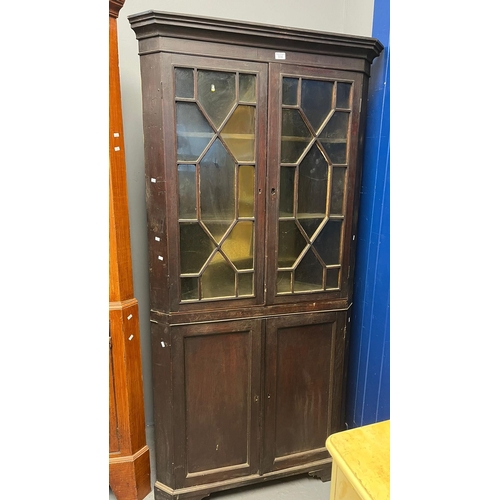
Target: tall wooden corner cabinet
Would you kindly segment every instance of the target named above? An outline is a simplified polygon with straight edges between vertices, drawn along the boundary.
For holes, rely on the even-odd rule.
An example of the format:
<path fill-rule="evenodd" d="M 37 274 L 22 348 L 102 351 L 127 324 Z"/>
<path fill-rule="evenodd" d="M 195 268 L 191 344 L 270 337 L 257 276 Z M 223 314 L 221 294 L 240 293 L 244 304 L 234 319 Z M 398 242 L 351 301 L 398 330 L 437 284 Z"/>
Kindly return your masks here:
<path fill-rule="evenodd" d="M 155 499 L 200 499 L 215 491 L 301 473 L 309 473 L 328 480 L 332 462 L 324 443 L 330 434 L 344 429 L 344 397 L 359 190 L 368 80 L 371 62 L 383 49 L 376 39 L 150 11 L 128 17 L 139 43 L 142 80 L 148 226 L 156 463 Z"/>
<path fill-rule="evenodd" d="M 118 59 L 117 25 L 116 20 L 125 0 L 110 0 L 109 5 L 109 208 L 109 483 L 117 500 L 142 500 L 151 490 L 149 449 L 146 443 L 138 303 L 134 297 L 130 243 L 128 204 L 121 104 L 121 98 Z"/>

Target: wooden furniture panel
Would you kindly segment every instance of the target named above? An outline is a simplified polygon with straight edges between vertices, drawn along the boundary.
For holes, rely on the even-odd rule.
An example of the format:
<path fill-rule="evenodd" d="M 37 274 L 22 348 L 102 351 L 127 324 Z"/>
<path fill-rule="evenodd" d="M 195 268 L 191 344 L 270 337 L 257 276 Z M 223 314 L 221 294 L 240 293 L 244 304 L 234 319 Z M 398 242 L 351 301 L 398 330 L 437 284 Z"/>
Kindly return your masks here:
<path fill-rule="evenodd" d="M 258 447 L 257 443 L 259 398 L 260 392 L 260 354 L 261 320 L 174 327 L 172 335 L 173 376 L 175 417 L 180 424 L 176 431 L 178 438 L 174 457 L 179 466 L 176 471 L 176 487 L 194 486 L 203 477 L 206 482 L 219 481 L 257 472 Z"/>
<path fill-rule="evenodd" d="M 109 112 L 109 484 L 118 500 L 141 500 L 151 491 L 149 449 L 146 444 L 138 305 L 134 297 L 131 259 L 126 174 L 121 106 L 116 18 L 124 2 L 119 0 L 109 0 L 109 83 L 110 89 Z"/>
<path fill-rule="evenodd" d="M 352 285 L 366 100 L 370 64 L 383 48 L 376 39 L 150 11 L 128 17 L 139 42 L 142 82 L 151 295 L 151 316 L 157 464 L 156 500 L 200 499 L 213 492 L 300 473 L 330 478 L 331 461 L 324 444 L 328 435 L 343 429 L 349 313 L 353 295 Z"/>
<path fill-rule="evenodd" d="M 266 381 L 265 392 L 265 414 L 263 466 L 263 472 L 280 469 L 327 458 L 325 440 L 332 433 L 341 430 L 341 388 L 343 376 L 344 340 L 345 313 L 316 313 L 268 319 L 266 327 L 265 366 Z"/>

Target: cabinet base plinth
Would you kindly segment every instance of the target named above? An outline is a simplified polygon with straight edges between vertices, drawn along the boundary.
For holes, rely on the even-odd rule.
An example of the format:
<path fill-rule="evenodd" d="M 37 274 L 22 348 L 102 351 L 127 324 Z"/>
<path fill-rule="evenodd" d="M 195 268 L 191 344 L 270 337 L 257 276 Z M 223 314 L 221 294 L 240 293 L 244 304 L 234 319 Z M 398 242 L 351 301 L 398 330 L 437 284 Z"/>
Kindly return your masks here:
<path fill-rule="evenodd" d="M 287 477 L 302 474 L 308 474 L 313 477 L 319 477 L 323 482 L 331 480 L 331 458 L 303 465 L 263 474 L 254 474 L 249 476 L 184 488 L 176 489 L 171 488 L 156 480 L 154 490 L 155 496 L 155 500 L 201 500 L 209 497 L 211 493 L 222 491 Z"/>
<path fill-rule="evenodd" d="M 109 484 L 117 500 L 142 500 L 151 492 L 150 461 L 150 457 L 149 448 L 146 446 L 137 454 L 128 457 L 110 458 L 109 463 Z"/>

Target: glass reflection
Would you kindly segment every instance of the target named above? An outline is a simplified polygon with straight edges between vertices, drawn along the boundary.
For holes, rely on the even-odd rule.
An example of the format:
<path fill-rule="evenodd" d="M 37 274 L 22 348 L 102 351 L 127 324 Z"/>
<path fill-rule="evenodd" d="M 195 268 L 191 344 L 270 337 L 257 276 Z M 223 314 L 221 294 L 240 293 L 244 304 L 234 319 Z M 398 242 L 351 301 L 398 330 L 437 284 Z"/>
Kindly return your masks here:
<path fill-rule="evenodd" d="M 214 244 L 207 234 L 203 230 L 198 223 L 180 223 L 180 254 L 181 274 L 198 274 L 215 248 Z"/>
<path fill-rule="evenodd" d="M 193 69 L 179 68 L 175 68 L 175 93 L 176 97 L 185 98 L 194 98 L 194 84 Z"/>
<path fill-rule="evenodd" d="M 228 297 L 235 296 L 235 274 L 232 268 L 222 256 L 220 252 L 216 252 L 202 276 L 201 281 L 201 291 L 203 299 L 211 298 Z"/>
<path fill-rule="evenodd" d="M 289 221 L 279 221 L 278 263 L 278 267 L 282 268 L 287 267 L 292 267 L 299 256 L 306 246 L 307 243 L 300 231 L 293 220 Z"/>
<path fill-rule="evenodd" d="M 236 102 L 236 75 L 232 73 L 213 71 L 198 70 L 198 100 L 218 129 L 231 110 Z"/>
<path fill-rule="evenodd" d="M 255 180 L 255 167 L 251 165 L 244 165 L 239 167 L 239 175 L 238 180 L 239 184 L 238 205 L 239 217 L 254 217 L 254 202 Z"/>
<path fill-rule="evenodd" d="M 333 115 L 320 136 L 321 143 L 325 149 L 332 163 L 337 164 L 346 164 L 347 138 L 349 119 L 349 113 L 337 111 Z"/>
<path fill-rule="evenodd" d="M 341 240 L 342 220 L 329 220 L 314 242 L 314 246 L 323 261 L 327 265 L 331 265 L 340 264 L 340 248 Z"/>
<path fill-rule="evenodd" d="M 333 82 L 309 80 L 304 79 L 302 82 L 301 107 L 316 133 L 323 123 L 332 108 L 332 100 Z"/>
<path fill-rule="evenodd" d="M 178 165 L 178 175 L 179 197 L 179 219 L 197 219 L 197 214 L 196 207 L 197 209 L 196 194 L 196 169 L 195 165 Z"/>
<path fill-rule="evenodd" d="M 344 186 L 346 169 L 345 167 L 334 167 L 332 170 L 332 186 L 331 190 L 330 215 L 343 215 Z"/>
<path fill-rule="evenodd" d="M 192 103 L 178 102 L 176 105 L 176 122 L 177 144 L 177 152 L 178 160 L 183 161 L 196 161 L 204 150 L 214 135 L 213 130 L 208 123 L 196 104 Z"/>
<path fill-rule="evenodd" d="M 350 100 L 351 84 L 349 83 L 337 82 L 337 87 L 336 108 L 343 108 L 350 109 Z"/>
<path fill-rule="evenodd" d="M 232 153 L 238 161 L 254 161 L 255 155 L 255 108 L 252 106 L 246 106 L 240 105 L 235 110 L 221 132 L 221 136 L 229 148 Z"/>
<path fill-rule="evenodd" d="M 312 249 L 309 249 L 306 254 L 297 267 L 295 272 L 294 291 L 306 291 L 319 290 L 323 289 L 323 267 L 316 257 Z"/>
<path fill-rule="evenodd" d="M 312 135 L 311 133 L 305 124 L 298 110 L 284 108 L 282 111 L 282 126 L 281 149 L 281 161 L 284 163 L 296 163 L 312 139 Z"/>
<path fill-rule="evenodd" d="M 210 227 L 210 222 L 217 223 L 217 231 L 223 233 L 229 226 L 235 218 L 235 171 L 236 165 L 234 161 L 222 144 L 219 139 L 217 139 L 200 162 L 200 203 L 201 219 Z"/>
<path fill-rule="evenodd" d="M 297 99 L 298 79 L 294 78 L 283 78 L 282 87 L 282 103 L 286 105 L 297 105 Z"/>
<path fill-rule="evenodd" d="M 315 144 L 309 151 L 299 165 L 298 170 L 298 212 L 300 217 L 304 214 L 326 215 L 327 188 L 328 176 L 328 164 L 317 146 Z"/>
<path fill-rule="evenodd" d="M 239 74 L 239 85 L 240 101 L 256 103 L 256 75 L 250 74 Z"/>

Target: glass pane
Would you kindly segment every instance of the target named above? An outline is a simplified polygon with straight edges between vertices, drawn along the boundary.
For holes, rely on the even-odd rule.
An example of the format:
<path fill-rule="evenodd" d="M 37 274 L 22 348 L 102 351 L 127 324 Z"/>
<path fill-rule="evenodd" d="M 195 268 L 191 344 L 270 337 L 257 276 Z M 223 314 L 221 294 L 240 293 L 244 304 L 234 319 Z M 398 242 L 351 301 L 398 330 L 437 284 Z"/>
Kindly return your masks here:
<path fill-rule="evenodd" d="M 351 84 L 347 83 L 337 82 L 337 87 L 336 108 L 345 108 L 350 109 L 350 98 Z"/>
<path fill-rule="evenodd" d="M 180 248 L 181 274 L 192 273 L 199 273 L 201 269 L 215 248 L 214 244 L 207 234 L 203 230 L 198 223 L 180 223 Z"/>
<path fill-rule="evenodd" d="M 239 166 L 239 189 L 238 208 L 240 217 L 254 217 L 254 187 L 255 179 L 254 166 Z"/>
<path fill-rule="evenodd" d="M 292 78 L 283 78 L 282 89 L 282 100 L 283 104 L 288 105 L 297 105 L 297 99 L 298 79 Z"/>
<path fill-rule="evenodd" d="M 323 155 L 316 144 L 314 145 L 306 155 L 298 167 L 298 217 L 308 214 L 313 214 L 317 217 L 326 215 L 327 188 L 328 176 L 328 165 Z"/>
<path fill-rule="evenodd" d="M 198 100 L 218 129 L 236 102 L 236 75 L 232 73 L 198 70 Z"/>
<path fill-rule="evenodd" d="M 242 222 L 238 222 L 233 228 L 221 247 L 222 250 L 235 266 L 238 270 L 249 269 L 253 269 L 253 222 L 249 221 L 244 221 Z"/>
<path fill-rule="evenodd" d="M 256 76 L 249 74 L 240 74 L 239 77 L 239 97 L 240 101 L 251 102 L 256 103 Z"/>
<path fill-rule="evenodd" d="M 342 164 L 346 163 L 347 138 L 349 119 L 349 113 L 343 112 L 335 112 L 324 129 L 320 136 L 321 142 L 327 152 L 332 163 L 337 164 Z"/>
<path fill-rule="evenodd" d="M 333 265 L 340 264 L 340 247 L 341 241 L 342 221 L 334 220 L 330 220 L 322 230 L 314 242 L 314 246 L 323 261 L 327 265 Z"/>
<path fill-rule="evenodd" d="M 196 169 L 195 165 L 179 165 L 178 168 L 179 202 L 179 218 L 184 219 L 197 219 L 196 204 Z"/>
<path fill-rule="evenodd" d="M 204 222 L 206 228 L 210 234 L 219 245 L 229 228 L 231 223 L 230 221 L 221 221 L 223 222 L 215 221 Z"/>
<path fill-rule="evenodd" d="M 312 138 L 312 134 L 311 133 L 305 124 L 298 110 L 290 109 L 282 109 L 281 156 L 281 161 L 284 163 L 295 163 L 304 151 Z"/>
<path fill-rule="evenodd" d="M 301 106 L 307 118 L 313 127 L 316 132 L 323 123 L 332 108 L 332 99 L 333 83 L 323 81 L 307 80 L 303 79 L 302 82 Z"/>
<path fill-rule="evenodd" d="M 177 150 L 178 160 L 183 161 L 196 161 L 214 135 L 213 131 L 195 103 L 190 103 L 178 102 L 176 105 L 176 121 L 177 143 Z"/>
<path fill-rule="evenodd" d="M 202 298 L 207 298 L 228 297 L 235 296 L 235 274 L 233 270 L 218 251 L 214 256 L 202 276 L 201 280 Z"/>
<path fill-rule="evenodd" d="M 331 289 L 332 288 L 339 288 L 339 273 L 340 269 L 339 268 L 336 268 L 332 269 L 327 269 L 327 280 L 326 287 Z"/>
<path fill-rule="evenodd" d="M 304 219 L 302 218 L 298 221 L 310 239 L 311 239 L 318 228 L 323 221 L 325 219 L 314 218 L 308 219 Z"/>
<path fill-rule="evenodd" d="M 294 194 L 294 183 L 295 171 L 296 167 L 281 167 L 280 172 L 279 206 L 280 216 L 293 216 Z"/>
<path fill-rule="evenodd" d="M 305 248 L 307 243 L 293 220 L 291 221 L 279 221 L 279 228 L 278 259 L 278 267 L 282 268 L 285 267 L 292 267 L 298 257 Z"/>
<path fill-rule="evenodd" d="M 175 96 L 182 98 L 194 98 L 194 84 L 193 69 L 175 68 Z"/>
<path fill-rule="evenodd" d="M 198 294 L 198 278 L 181 278 L 181 300 L 188 300 L 199 299 Z"/>
<path fill-rule="evenodd" d="M 245 273 L 243 274 L 239 274 L 238 276 L 239 288 L 238 293 L 239 291 L 239 296 L 250 295 L 254 295 L 253 286 L 253 279 L 254 273 Z"/>
<path fill-rule="evenodd" d="M 221 133 L 221 137 L 225 141 L 231 152 L 238 161 L 254 161 L 255 155 L 255 108 L 252 106 L 247 106 L 240 105 L 236 109 L 224 127 Z"/>
<path fill-rule="evenodd" d="M 200 202 L 201 218 L 206 224 L 214 235 L 217 231 L 217 239 L 219 242 L 219 236 L 226 231 L 235 218 L 235 171 L 236 165 L 234 161 L 222 144 L 219 139 L 217 139 L 200 162 Z"/>
<path fill-rule="evenodd" d="M 317 290 L 323 289 L 323 267 L 310 248 L 298 266 L 295 273 L 294 290 L 296 292 L 302 291 Z"/>
<path fill-rule="evenodd" d="M 280 271 L 279 273 L 278 271 L 277 282 L 277 293 L 290 293 L 291 291 L 291 280 L 292 272 L 290 271 Z"/>
<path fill-rule="evenodd" d="M 346 169 L 342 167 L 336 167 L 332 169 L 332 183 L 331 196 L 330 215 L 343 215 L 344 184 L 345 176 Z"/>

